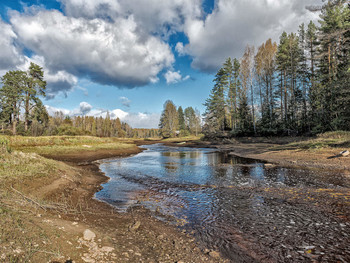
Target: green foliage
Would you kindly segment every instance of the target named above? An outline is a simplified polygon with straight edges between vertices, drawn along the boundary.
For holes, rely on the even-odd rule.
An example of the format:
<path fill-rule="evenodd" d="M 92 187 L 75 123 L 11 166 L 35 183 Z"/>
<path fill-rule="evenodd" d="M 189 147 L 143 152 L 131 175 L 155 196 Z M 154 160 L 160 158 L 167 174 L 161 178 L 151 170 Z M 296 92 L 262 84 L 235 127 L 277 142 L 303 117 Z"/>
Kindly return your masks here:
<path fill-rule="evenodd" d="M 160 135 L 164 138 L 172 138 L 176 137 L 177 133 L 176 133 L 179 127 L 178 113 L 175 105 L 171 100 L 167 100 L 164 104 L 164 108 L 160 119 L 159 127 Z"/>
<path fill-rule="evenodd" d="M 297 34 L 282 32 L 278 46 L 269 39 L 259 47 L 255 57 L 255 64 L 253 69 L 251 65 L 251 49 L 247 48 L 240 62 L 228 58 L 216 75 L 214 86 L 205 104 L 206 108 L 205 117 L 205 134 L 213 136 L 224 136 L 229 127 L 232 136 L 251 135 L 256 130 L 259 135 L 313 135 L 329 131 L 342 130 L 350 130 L 350 91 L 349 87 L 350 79 L 350 4 L 344 0 L 329 1 L 320 8 L 321 13 L 318 28 L 312 20 L 307 26 L 301 24 Z"/>
<path fill-rule="evenodd" d="M 9 145 L 9 141 L 6 137 L 2 136 L 0 136 L 0 154 L 4 154 L 11 153 L 11 151 L 12 151 L 10 146 Z"/>

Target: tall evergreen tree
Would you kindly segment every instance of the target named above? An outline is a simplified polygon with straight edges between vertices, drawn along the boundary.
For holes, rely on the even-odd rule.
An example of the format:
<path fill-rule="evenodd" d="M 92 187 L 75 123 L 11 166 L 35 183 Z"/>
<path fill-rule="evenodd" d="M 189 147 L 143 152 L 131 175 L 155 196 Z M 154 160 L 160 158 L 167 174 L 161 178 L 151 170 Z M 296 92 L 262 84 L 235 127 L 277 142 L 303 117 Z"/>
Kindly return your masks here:
<path fill-rule="evenodd" d="M 186 129 L 185 121 L 184 112 L 181 106 L 179 106 L 178 111 L 178 119 L 179 127 L 180 131 L 185 131 Z"/>
<path fill-rule="evenodd" d="M 25 127 L 25 131 L 27 131 L 32 117 L 30 114 L 31 111 L 36 105 L 38 103 L 40 104 L 39 100 L 38 95 L 45 96 L 46 82 L 43 78 L 44 77 L 44 73 L 42 69 L 42 67 L 31 62 L 27 73 L 27 84 L 24 91 L 24 107 Z"/>
<path fill-rule="evenodd" d="M 215 132 L 224 131 L 227 124 L 225 108 L 226 108 L 226 103 L 224 90 L 227 85 L 227 75 L 224 68 L 220 68 L 216 75 L 214 80 L 215 84 L 208 98 L 205 103 L 206 109 L 205 115 L 206 123 L 209 128 L 210 132 Z"/>
<path fill-rule="evenodd" d="M 26 79 L 27 81 L 26 73 L 22 71 L 9 71 L 1 78 L 3 85 L 0 90 L 0 96 L 2 104 L 2 111 L 4 112 L 1 114 L 7 118 L 7 122 L 12 125 L 12 132 L 15 136 L 17 132 L 17 123 L 19 122 L 20 108 L 22 104 L 23 100 L 23 93 L 26 88 Z"/>

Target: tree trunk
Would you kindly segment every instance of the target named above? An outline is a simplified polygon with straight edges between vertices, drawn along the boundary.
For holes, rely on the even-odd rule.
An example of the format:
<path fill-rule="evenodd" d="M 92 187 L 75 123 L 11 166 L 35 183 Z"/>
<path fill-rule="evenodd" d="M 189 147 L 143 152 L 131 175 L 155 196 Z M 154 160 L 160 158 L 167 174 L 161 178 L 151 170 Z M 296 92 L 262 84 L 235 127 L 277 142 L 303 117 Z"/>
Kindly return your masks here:
<path fill-rule="evenodd" d="M 28 129 L 29 123 L 29 95 L 27 91 L 25 94 L 25 131 L 29 130 Z"/>
<path fill-rule="evenodd" d="M 251 85 L 251 98 L 252 112 L 253 126 L 254 130 L 254 134 L 256 134 L 256 130 L 255 117 L 254 102 L 253 86 L 251 83 L 250 87 Z"/>

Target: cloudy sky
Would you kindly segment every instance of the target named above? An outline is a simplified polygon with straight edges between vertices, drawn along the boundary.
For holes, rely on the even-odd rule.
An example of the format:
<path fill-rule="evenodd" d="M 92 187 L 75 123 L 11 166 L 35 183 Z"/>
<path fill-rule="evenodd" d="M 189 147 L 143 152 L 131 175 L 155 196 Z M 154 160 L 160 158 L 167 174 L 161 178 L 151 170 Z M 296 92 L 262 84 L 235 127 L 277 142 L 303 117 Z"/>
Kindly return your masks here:
<path fill-rule="evenodd" d="M 69 115 L 84 115 L 103 116 L 108 110 L 112 117 L 117 117 L 135 127 L 151 128 L 157 126 L 164 102 L 170 98 L 175 104 L 184 108 L 190 106 L 204 111 L 203 103 L 207 97 L 212 87 L 212 80 L 217 70 L 227 57 L 240 58 L 247 44 L 258 46 L 270 38 L 277 42 L 282 32 L 296 32 L 301 22 L 317 21 L 317 14 L 306 11 L 305 6 L 321 4 L 321 0 L 79 0 L 0 0 L 0 75 L 11 69 L 27 69 L 31 61 L 43 67 L 48 84 L 47 97 L 43 100 L 50 113 L 60 110 Z"/>

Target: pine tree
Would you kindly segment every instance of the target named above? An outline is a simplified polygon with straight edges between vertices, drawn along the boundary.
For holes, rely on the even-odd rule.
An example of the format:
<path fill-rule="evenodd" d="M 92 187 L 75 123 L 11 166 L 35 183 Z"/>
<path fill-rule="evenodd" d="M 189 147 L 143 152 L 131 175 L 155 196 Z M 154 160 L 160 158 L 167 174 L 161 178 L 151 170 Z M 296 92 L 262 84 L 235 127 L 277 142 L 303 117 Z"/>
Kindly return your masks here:
<path fill-rule="evenodd" d="M 205 114 L 206 124 L 208 128 L 208 133 L 215 133 L 220 131 L 223 132 L 227 124 L 225 108 L 226 108 L 226 103 L 224 90 L 227 85 L 227 75 L 224 68 L 220 68 L 216 75 L 214 80 L 215 84 L 209 96 L 204 105 L 206 106 L 206 110 Z"/>
<path fill-rule="evenodd" d="M 27 131 L 30 124 L 31 117 L 30 115 L 30 111 L 35 107 L 39 100 L 38 95 L 45 96 L 46 82 L 43 78 L 44 73 L 43 72 L 42 67 L 39 66 L 31 62 L 28 71 L 26 80 L 27 84 L 24 91 L 24 107 L 25 127 L 25 131 Z"/>
<path fill-rule="evenodd" d="M 186 127 L 185 123 L 184 112 L 181 106 L 179 106 L 178 111 L 178 116 L 179 128 L 180 132 L 185 133 Z"/>
<path fill-rule="evenodd" d="M 26 73 L 22 71 L 9 71 L 1 78 L 3 85 L 0 90 L 0 96 L 2 104 L 2 111 L 3 111 L 2 115 L 6 117 L 8 123 L 12 124 L 12 132 L 15 136 L 17 132 L 17 124 L 19 120 L 20 108 L 22 104 L 23 98 L 23 93 L 26 88 L 26 79 L 27 81 Z"/>

